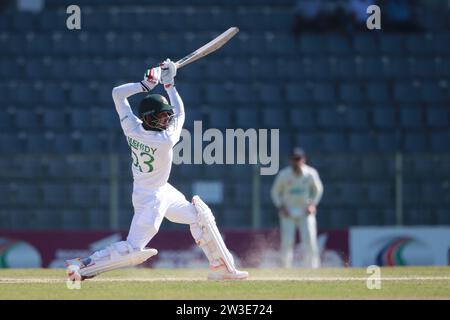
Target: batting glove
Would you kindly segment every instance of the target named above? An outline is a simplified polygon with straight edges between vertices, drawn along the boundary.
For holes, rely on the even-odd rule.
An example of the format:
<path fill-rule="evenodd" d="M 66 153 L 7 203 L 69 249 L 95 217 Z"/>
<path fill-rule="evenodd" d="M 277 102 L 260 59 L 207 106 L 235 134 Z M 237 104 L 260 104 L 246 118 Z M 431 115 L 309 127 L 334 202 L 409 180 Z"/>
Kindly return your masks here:
<path fill-rule="evenodd" d="M 177 71 L 176 64 L 169 59 L 164 60 L 160 65 L 161 69 L 161 83 L 165 86 L 163 87 L 168 88 L 174 85 L 174 79 L 176 75 Z"/>
<path fill-rule="evenodd" d="M 161 68 L 159 67 L 155 67 L 157 68 L 148 69 L 145 74 L 144 77 L 143 81 L 141 81 L 141 85 L 144 87 L 145 91 L 151 91 L 161 80 Z"/>

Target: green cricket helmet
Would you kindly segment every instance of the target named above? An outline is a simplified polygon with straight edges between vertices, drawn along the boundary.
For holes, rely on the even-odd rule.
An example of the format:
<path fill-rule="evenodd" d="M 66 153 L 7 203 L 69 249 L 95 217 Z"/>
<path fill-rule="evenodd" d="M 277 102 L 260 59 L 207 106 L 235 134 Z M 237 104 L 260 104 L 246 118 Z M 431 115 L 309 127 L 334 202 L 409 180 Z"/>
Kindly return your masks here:
<path fill-rule="evenodd" d="M 149 94 L 143 98 L 143 99 L 140 103 L 138 111 L 139 117 L 143 122 L 145 130 L 161 131 L 166 130 L 173 119 L 174 111 L 173 112 L 174 107 L 170 105 L 166 98 L 164 96 L 157 94 Z M 161 119 L 160 114 L 162 113 L 167 113 L 168 118 L 164 119 Z"/>

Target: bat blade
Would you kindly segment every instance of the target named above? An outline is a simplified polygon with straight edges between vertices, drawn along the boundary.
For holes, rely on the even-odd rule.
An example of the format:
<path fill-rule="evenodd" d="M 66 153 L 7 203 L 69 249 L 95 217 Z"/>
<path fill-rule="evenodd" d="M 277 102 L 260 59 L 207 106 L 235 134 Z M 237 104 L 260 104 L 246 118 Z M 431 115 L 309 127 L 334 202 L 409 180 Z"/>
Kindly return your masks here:
<path fill-rule="evenodd" d="M 219 49 L 240 31 L 237 27 L 230 27 L 230 28 L 203 46 L 186 56 L 179 60 L 175 63 L 177 68 L 178 69 L 183 67 Z"/>

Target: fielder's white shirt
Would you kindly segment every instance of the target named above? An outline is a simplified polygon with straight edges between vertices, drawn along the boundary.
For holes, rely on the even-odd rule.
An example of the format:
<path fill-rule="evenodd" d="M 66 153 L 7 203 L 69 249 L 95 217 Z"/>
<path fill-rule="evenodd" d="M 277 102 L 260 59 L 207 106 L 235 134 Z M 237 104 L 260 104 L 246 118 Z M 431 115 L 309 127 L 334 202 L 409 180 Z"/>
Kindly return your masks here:
<path fill-rule="evenodd" d="M 175 87 L 171 87 L 165 90 L 169 96 L 171 105 L 174 106 L 174 126 L 162 131 L 148 131 L 143 128 L 141 120 L 134 115 L 127 99 L 129 96 L 146 91 L 144 87 L 139 83 L 130 83 L 119 86 L 113 89 L 113 98 L 115 106 L 120 118 L 121 126 L 126 137 L 131 150 L 132 162 L 132 169 L 134 182 L 142 186 L 153 187 L 157 187 L 165 185 L 169 178 L 172 164 L 173 154 L 173 146 L 179 141 L 185 118 L 184 107 L 182 100 Z"/>
<path fill-rule="evenodd" d="M 296 176 L 291 166 L 285 168 L 280 171 L 275 180 L 271 190 L 271 194 L 272 200 L 276 207 L 286 206 L 292 216 L 296 216 L 303 215 L 306 208 L 310 203 L 318 204 L 323 194 L 323 186 L 318 173 L 315 169 L 307 165 L 303 165 L 301 169 L 301 174 Z"/>

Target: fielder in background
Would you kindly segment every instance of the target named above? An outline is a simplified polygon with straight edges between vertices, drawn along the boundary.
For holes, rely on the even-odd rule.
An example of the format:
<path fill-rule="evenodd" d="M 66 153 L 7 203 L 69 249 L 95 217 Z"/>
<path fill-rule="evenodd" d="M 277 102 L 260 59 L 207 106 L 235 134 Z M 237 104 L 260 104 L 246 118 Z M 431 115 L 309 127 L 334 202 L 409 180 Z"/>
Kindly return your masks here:
<path fill-rule="evenodd" d="M 303 150 L 295 147 L 290 156 L 290 166 L 281 170 L 277 176 L 272 187 L 271 194 L 273 203 L 277 207 L 280 220 L 281 250 L 282 265 L 286 268 L 292 267 L 293 256 L 296 230 L 300 229 L 301 241 L 305 254 L 305 263 L 308 268 L 320 268 L 320 254 L 317 242 L 317 227 L 316 216 L 317 206 L 322 196 L 323 190 L 323 186 L 318 173 L 315 169 L 306 164 L 306 156 Z"/>
<path fill-rule="evenodd" d="M 131 166 L 134 180 L 132 199 L 134 210 L 134 214 L 126 241 L 120 241 L 83 259 L 78 258 L 67 261 L 69 279 L 73 281 L 86 279 L 107 271 L 139 264 L 157 254 L 157 250 L 146 246 L 156 234 L 164 218 L 176 223 L 188 224 L 193 238 L 203 251 L 209 261 L 208 279 L 218 280 L 227 279 L 246 279 L 249 273 L 236 269 L 233 258 L 226 246 L 216 225 L 214 216 L 206 204 L 197 196 L 193 196 L 192 203 L 186 200 L 185 196 L 168 182 L 171 170 L 174 145 L 179 141 L 185 118 L 184 104 L 176 89 L 174 80 L 177 70 L 175 63 L 167 59 L 158 67 L 148 70 L 143 81 L 121 85 L 113 89 L 112 95 L 122 128 L 130 147 L 132 160 Z M 162 82 L 171 102 L 160 94 L 149 94 L 140 102 L 138 116 L 135 116 L 128 101 L 129 96 L 150 91 Z"/>

